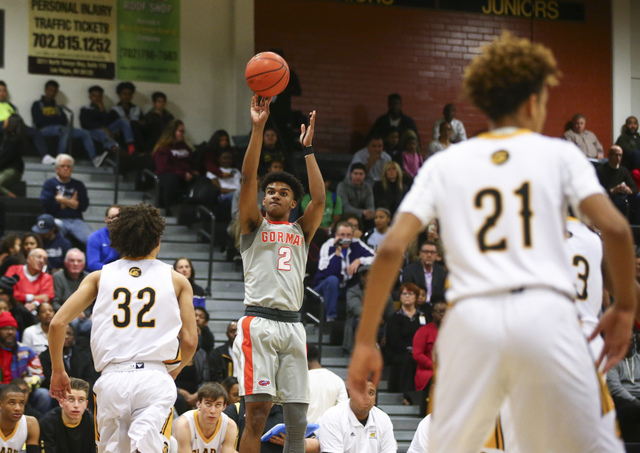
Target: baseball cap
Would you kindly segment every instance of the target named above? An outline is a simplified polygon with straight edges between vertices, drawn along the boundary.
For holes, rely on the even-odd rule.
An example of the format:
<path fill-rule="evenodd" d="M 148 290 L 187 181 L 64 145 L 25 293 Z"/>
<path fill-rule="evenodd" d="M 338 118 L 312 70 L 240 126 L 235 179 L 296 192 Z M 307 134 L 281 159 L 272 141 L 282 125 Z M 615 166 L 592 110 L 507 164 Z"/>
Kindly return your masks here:
<path fill-rule="evenodd" d="M 54 217 L 49 214 L 43 214 L 38 217 L 36 223 L 32 228 L 32 232 L 39 234 L 45 234 L 52 230 L 52 229 L 56 227 L 55 221 Z"/>

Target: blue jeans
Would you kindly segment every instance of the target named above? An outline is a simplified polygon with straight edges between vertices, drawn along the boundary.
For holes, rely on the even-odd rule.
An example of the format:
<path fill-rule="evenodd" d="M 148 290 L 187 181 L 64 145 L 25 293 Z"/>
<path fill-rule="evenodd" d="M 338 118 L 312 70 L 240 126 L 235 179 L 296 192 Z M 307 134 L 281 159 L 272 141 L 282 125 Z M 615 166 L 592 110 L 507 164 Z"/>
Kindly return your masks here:
<path fill-rule="evenodd" d="M 334 275 L 329 275 L 314 288 L 314 290 L 323 296 L 325 304 L 325 312 L 326 318 L 337 319 L 337 302 L 340 295 L 344 297 L 345 291 L 344 289 L 340 289 L 340 278 Z"/>
<path fill-rule="evenodd" d="M 56 125 L 54 126 L 47 126 L 41 129 L 40 130 L 41 135 L 45 137 L 59 137 L 58 148 L 58 154 L 67 153 L 67 148 L 69 132 L 69 127 Z M 89 132 L 83 129 L 73 128 L 73 138 L 79 138 L 81 139 L 90 159 L 94 158 L 96 154 L 95 146 Z"/>
<path fill-rule="evenodd" d="M 127 119 L 120 118 L 109 125 L 107 129 L 112 133 L 121 133 L 126 143 L 130 144 L 134 142 L 134 137 L 130 123 Z M 92 129 L 88 131 L 93 139 L 103 144 L 106 149 L 111 149 L 117 146 L 117 142 L 111 138 L 111 137 L 107 132 L 102 129 Z"/>
<path fill-rule="evenodd" d="M 33 408 L 40 412 L 40 413 L 45 414 L 51 410 L 53 406 L 55 400 L 49 395 L 49 390 L 41 387 L 30 393 L 29 400 Z"/>
<path fill-rule="evenodd" d="M 81 219 L 57 219 L 56 217 L 55 221 L 56 225 L 60 228 L 61 233 L 66 237 L 72 236 L 86 246 L 89 236 L 93 232 L 91 228 Z"/>

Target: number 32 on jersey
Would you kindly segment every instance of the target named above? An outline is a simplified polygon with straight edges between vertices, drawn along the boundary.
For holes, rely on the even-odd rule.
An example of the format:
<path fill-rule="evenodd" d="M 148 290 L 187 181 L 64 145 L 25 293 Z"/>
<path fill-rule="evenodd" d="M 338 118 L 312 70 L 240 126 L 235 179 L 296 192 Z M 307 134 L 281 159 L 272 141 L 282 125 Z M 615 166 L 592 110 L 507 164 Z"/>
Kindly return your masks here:
<path fill-rule="evenodd" d="M 113 297 L 114 301 L 123 300 L 118 305 L 118 309 L 122 310 L 122 313 L 113 315 L 113 322 L 115 327 L 120 328 L 125 328 L 129 326 L 131 322 L 131 309 L 130 305 L 132 300 L 132 295 L 130 290 L 124 287 L 120 287 L 114 290 Z M 137 314 L 136 326 L 139 328 L 155 328 L 155 319 L 144 319 L 147 314 L 155 304 L 156 297 L 156 293 L 154 289 L 150 287 L 145 287 L 136 293 L 138 301 L 145 302 Z"/>

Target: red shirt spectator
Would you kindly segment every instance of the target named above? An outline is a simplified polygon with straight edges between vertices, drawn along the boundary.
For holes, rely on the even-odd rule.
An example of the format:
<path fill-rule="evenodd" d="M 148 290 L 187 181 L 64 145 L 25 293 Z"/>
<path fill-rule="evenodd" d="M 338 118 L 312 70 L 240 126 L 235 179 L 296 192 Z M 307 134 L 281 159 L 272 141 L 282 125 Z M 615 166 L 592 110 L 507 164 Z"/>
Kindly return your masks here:
<path fill-rule="evenodd" d="M 14 265 L 9 267 L 5 275 L 9 277 L 17 275 L 19 280 L 14 287 L 14 298 L 23 304 L 29 311 L 33 311 L 39 303 L 50 302 L 54 296 L 54 286 L 52 276 L 44 272 L 43 269 L 47 261 L 47 254 L 45 250 L 37 248 L 29 253 L 26 265 Z"/>
<path fill-rule="evenodd" d="M 446 312 L 447 306 L 444 301 L 439 301 L 434 303 L 432 311 L 433 322 L 419 328 L 414 337 L 412 355 L 417 364 L 417 368 L 415 378 L 415 384 L 416 390 L 423 390 L 427 385 L 434 374 L 432 353 L 433 349 L 441 322 Z"/>

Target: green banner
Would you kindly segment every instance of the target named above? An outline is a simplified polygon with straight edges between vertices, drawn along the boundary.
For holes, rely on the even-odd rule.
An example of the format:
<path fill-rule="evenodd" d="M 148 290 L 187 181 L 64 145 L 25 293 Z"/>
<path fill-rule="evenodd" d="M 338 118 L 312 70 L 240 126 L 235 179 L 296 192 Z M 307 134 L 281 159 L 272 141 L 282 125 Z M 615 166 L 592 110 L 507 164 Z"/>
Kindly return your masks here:
<path fill-rule="evenodd" d="M 121 80 L 158 82 L 165 83 L 180 83 L 180 0 L 118 0 L 118 38 L 117 61 L 117 78 Z"/>

